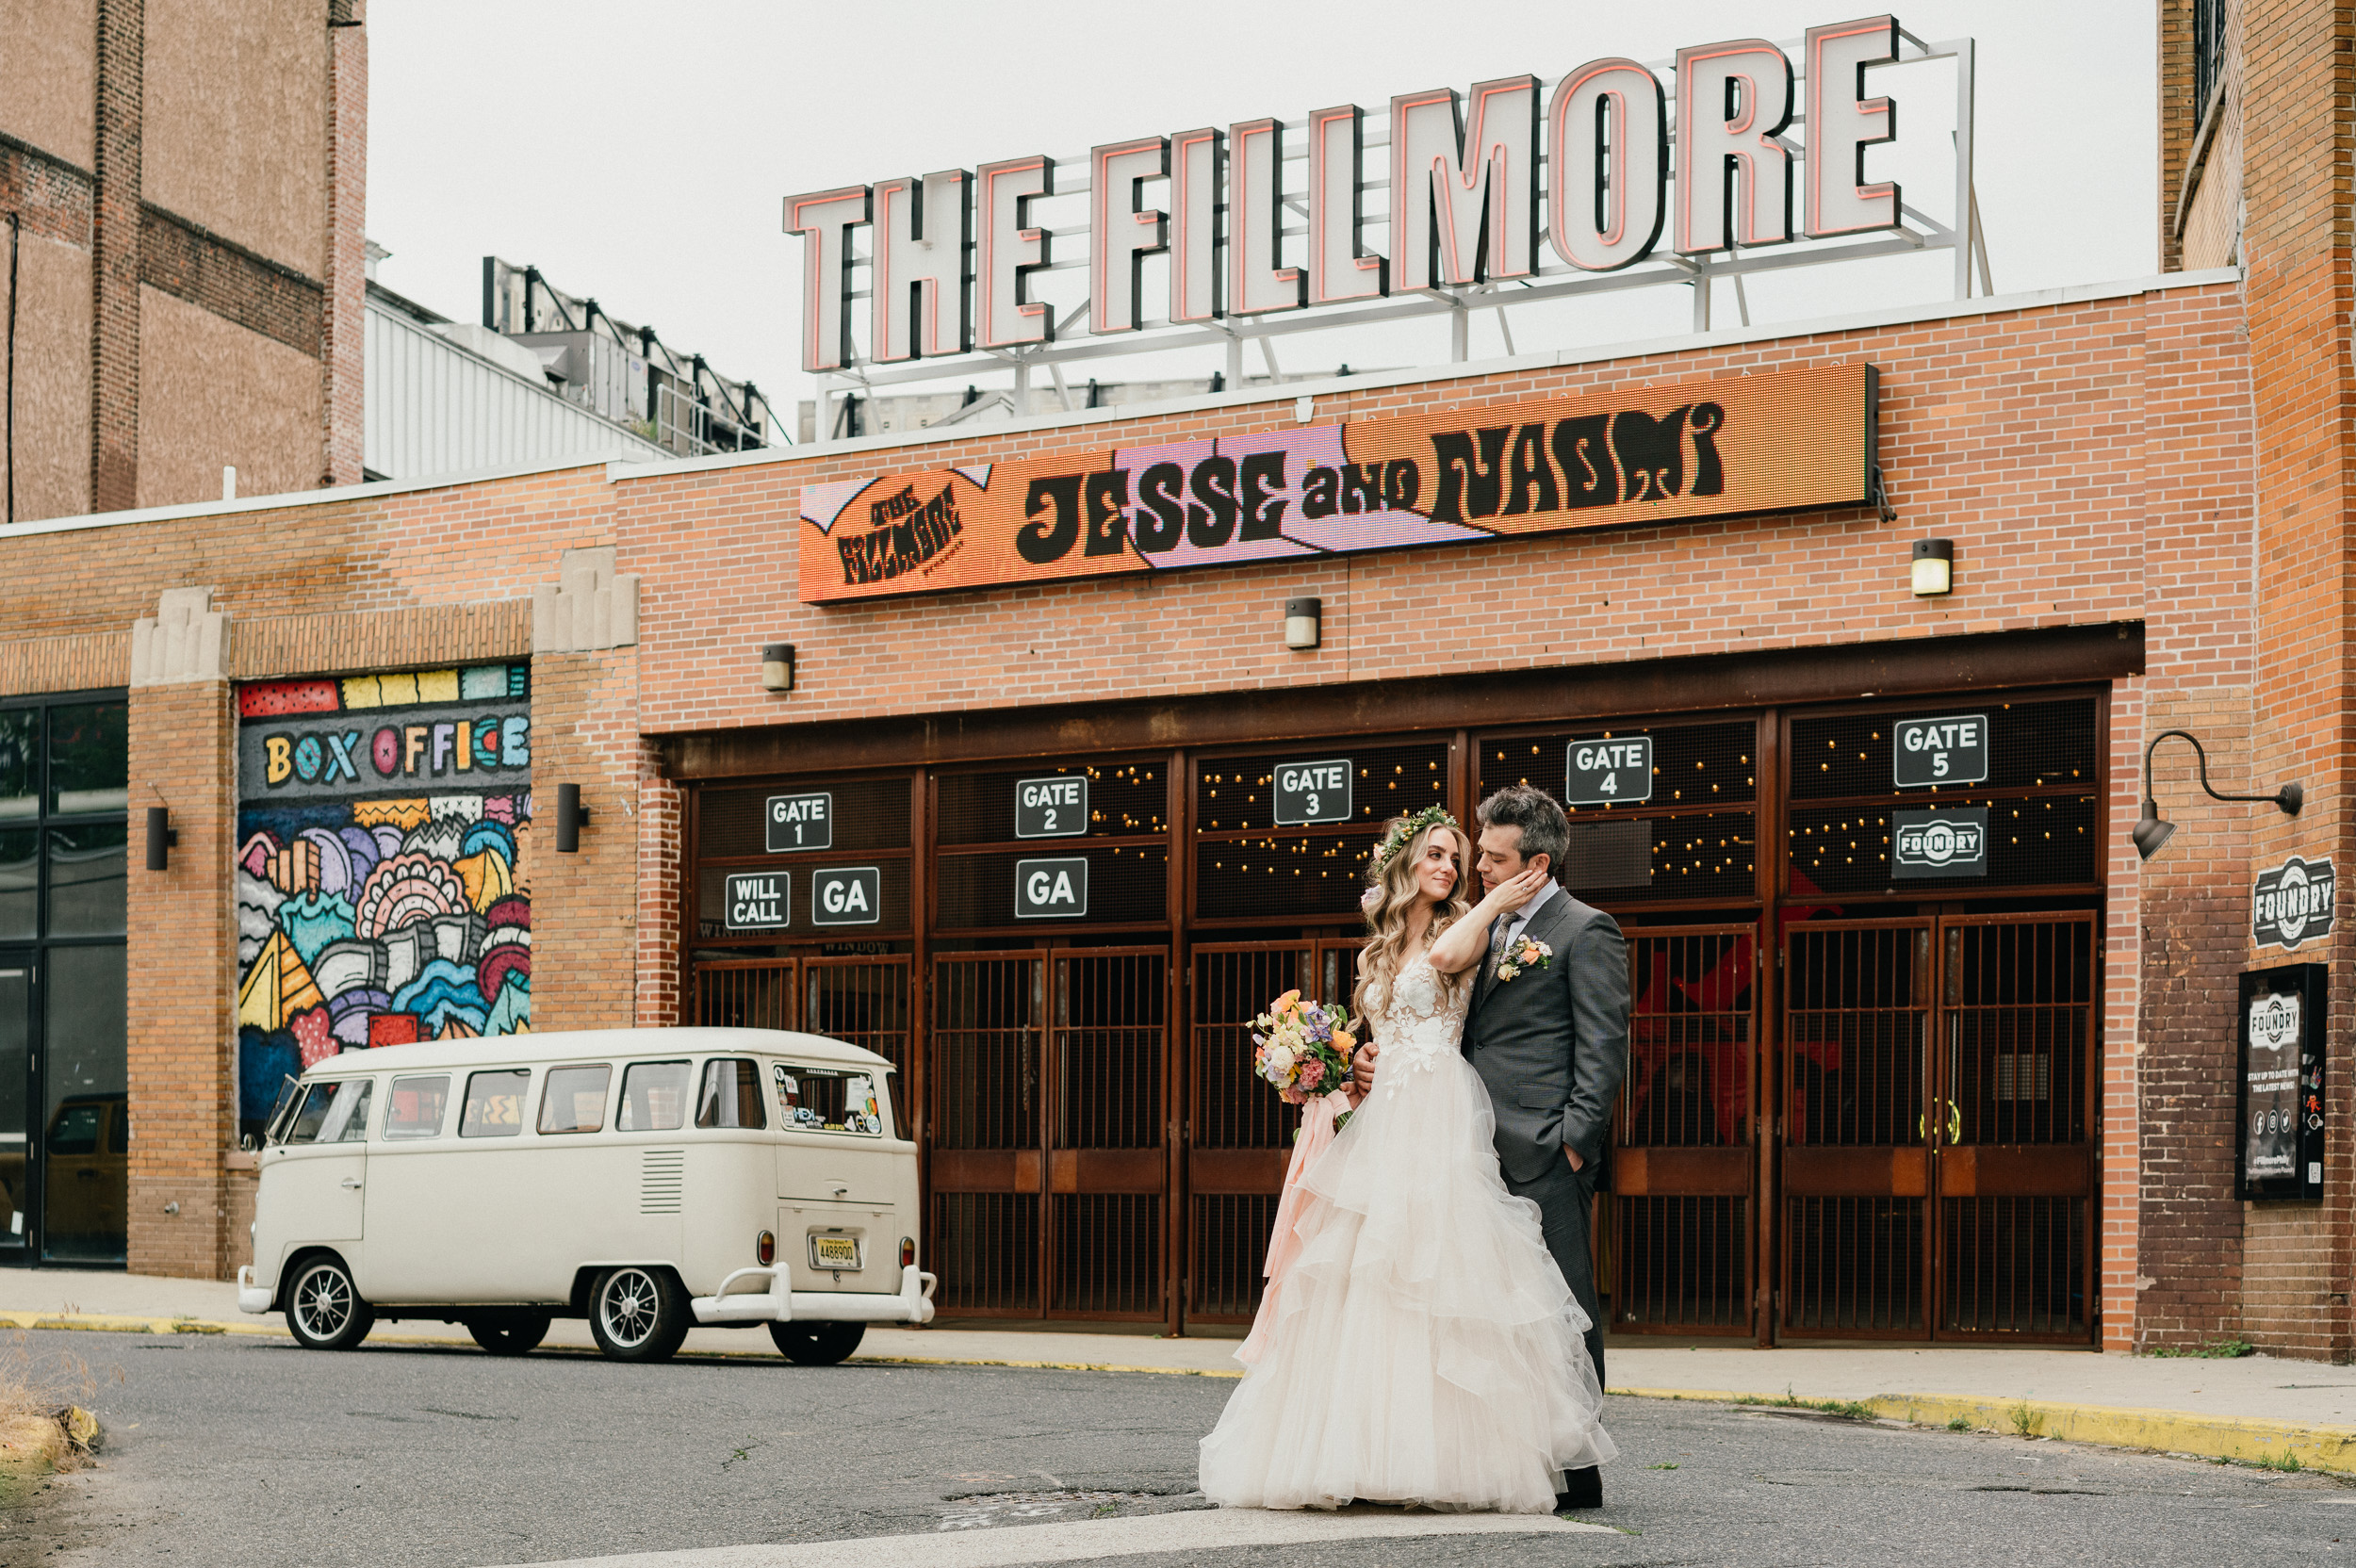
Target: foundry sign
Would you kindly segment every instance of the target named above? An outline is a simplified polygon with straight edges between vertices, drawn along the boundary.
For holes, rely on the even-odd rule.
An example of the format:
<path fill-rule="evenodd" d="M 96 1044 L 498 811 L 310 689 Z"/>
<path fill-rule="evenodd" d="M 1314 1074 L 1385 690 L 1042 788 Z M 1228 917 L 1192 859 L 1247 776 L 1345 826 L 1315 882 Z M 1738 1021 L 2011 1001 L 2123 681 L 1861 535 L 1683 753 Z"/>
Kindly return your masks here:
<path fill-rule="evenodd" d="M 1867 68 L 1898 61 L 1902 29 L 1888 14 L 1808 28 L 1799 63 L 1768 41 L 1749 37 L 1680 48 L 1673 69 L 1677 119 L 1662 77 L 1631 58 L 1595 57 L 1546 84 L 1528 73 L 1394 95 L 1374 150 L 1364 107 L 1344 103 L 1288 123 L 1268 117 L 1098 144 L 1080 167 L 1039 154 L 792 196 L 784 202 L 784 228 L 803 242 L 802 369 L 811 373 L 981 351 L 1007 354 L 1050 342 L 1079 320 L 1033 294 L 1039 273 L 1085 259 L 1088 334 L 1101 337 L 1162 326 L 1264 317 L 1401 295 L 1534 281 L 1542 273 L 1611 274 L 1647 259 L 1664 242 L 1682 259 L 1902 229 L 1900 186 L 1863 178 L 1866 150 L 1898 139 L 1892 100 L 1868 92 Z M 937 486 L 906 497 L 919 550 L 954 540 L 959 512 Z M 1034 206 L 1079 194 L 1087 198 L 1079 222 L 1050 224 Z M 854 340 L 855 268 L 867 266 L 866 355 Z M 1386 221 L 1370 215 L 1370 195 L 1389 203 Z M 901 560 L 862 543 L 871 564 Z M 1306 232 L 1285 243 L 1296 212 Z"/>
<path fill-rule="evenodd" d="M 2252 894 L 2252 928 L 2254 944 L 2294 950 L 2304 942 L 2328 937 L 2333 928 L 2336 892 L 2334 870 L 2329 858 L 2311 863 L 2295 855 L 2279 867 L 2259 874 Z"/>
<path fill-rule="evenodd" d="M 1988 810 L 1982 808 L 1941 811 L 1904 810 L 1892 812 L 1892 850 L 1890 869 L 1894 880 L 1987 875 Z"/>

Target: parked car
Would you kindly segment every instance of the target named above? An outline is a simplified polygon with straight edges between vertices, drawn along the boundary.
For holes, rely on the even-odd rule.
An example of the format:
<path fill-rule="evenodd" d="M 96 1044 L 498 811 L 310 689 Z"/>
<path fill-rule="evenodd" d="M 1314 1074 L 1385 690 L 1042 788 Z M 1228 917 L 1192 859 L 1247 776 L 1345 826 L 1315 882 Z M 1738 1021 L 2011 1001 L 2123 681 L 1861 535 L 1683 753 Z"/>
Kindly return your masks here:
<path fill-rule="evenodd" d="M 252 1315 L 282 1310 L 297 1341 L 309 1348 L 349 1349 L 379 1320 L 433 1319 L 461 1323 L 493 1354 L 523 1354 L 540 1344 L 555 1316 L 585 1317 L 601 1351 L 625 1362 L 669 1358 L 692 1326 L 766 1327 L 781 1353 L 805 1365 L 836 1364 L 857 1349 L 868 1322 L 929 1322 L 936 1279 L 919 1268 L 917 1159 L 894 1105 L 892 1066 L 875 1053 L 821 1036 L 763 1030 L 688 1028 L 539 1034 L 434 1041 L 343 1053 L 286 1081 L 261 1151 L 253 1265 L 239 1269 L 239 1307 Z"/>

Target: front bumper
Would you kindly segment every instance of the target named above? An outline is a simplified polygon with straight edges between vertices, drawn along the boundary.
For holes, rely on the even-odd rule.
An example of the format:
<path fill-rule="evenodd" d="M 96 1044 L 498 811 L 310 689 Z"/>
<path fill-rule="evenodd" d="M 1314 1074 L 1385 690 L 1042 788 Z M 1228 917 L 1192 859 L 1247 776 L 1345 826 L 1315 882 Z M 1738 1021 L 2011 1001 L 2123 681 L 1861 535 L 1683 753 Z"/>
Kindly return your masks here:
<path fill-rule="evenodd" d="M 254 1268 L 251 1265 L 239 1266 L 237 1279 L 238 1288 L 237 1302 L 240 1312 L 253 1315 L 267 1315 L 271 1309 L 275 1292 L 267 1287 L 257 1287 L 253 1282 Z"/>
<path fill-rule="evenodd" d="M 937 1277 L 912 1268 L 902 1269 L 902 1288 L 895 1294 L 794 1292 L 786 1286 L 786 1271 L 778 1267 L 743 1268 L 727 1277 L 712 1296 L 692 1298 L 691 1304 L 697 1325 L 710 1326 L 799 1321 L 847 1321 L 922 1324 L 931 1321 L 935 1311 L 931 1297 L 937 1286 Z"/>

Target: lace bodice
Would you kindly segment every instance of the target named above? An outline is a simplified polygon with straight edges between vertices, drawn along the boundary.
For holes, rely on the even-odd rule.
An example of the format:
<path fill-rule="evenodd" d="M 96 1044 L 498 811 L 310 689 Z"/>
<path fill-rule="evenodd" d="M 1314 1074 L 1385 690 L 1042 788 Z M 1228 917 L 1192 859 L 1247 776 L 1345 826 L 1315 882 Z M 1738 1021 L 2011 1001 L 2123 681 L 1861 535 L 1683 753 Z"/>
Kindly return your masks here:
<path fill-rule="evenodd" d="M 1460 988 L 1452 1001 L 1448 999 L 1440 976 L 1423 955 L 1410 959 L 1388 984 L 1378 978 L 1368 990 L 1368 1013 L 1379 1047 L 1378 1080 L 1386 1096 L 1395 1096 L 1410 1071 L 1431 1072 L 1444 1057 L 1458 1053 L 1469 1003 L 1470 988 Z"/>

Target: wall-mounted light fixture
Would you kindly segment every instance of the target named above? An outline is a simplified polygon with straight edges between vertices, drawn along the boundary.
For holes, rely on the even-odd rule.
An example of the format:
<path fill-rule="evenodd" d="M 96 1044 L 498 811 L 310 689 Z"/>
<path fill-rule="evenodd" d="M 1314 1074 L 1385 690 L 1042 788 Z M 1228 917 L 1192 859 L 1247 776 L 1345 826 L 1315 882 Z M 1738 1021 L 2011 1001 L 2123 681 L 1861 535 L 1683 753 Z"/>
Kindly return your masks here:
<path fill-rule="evenodd" d="M 1916 541 L 1912 547 L 1910 568 L 1911 593 L 1917 596 L 1937 596 L 1950 594 L 1953 583 L 1954 543 L 1941 537 Z"/>
<path fill-rule="evenodd" d="M 590 822 L 591 811 L 581 803 L 581 789 L 577 784 L 562 783 L 557 786 L 556 853 L 568 855 L 578 853 L 581 828 Z"/>
<path fill-rule="evenodd" d="M 168 807 L 147 807 L 145 813 L 145 869 L 153 874 L 168 871 L 170 849 L 177 845 L 178 836 L 177 830 L 170 826 Z"/>
<path fill-rule="evenodd" d="M 1318 649 L 1321 640 L 1321 599 L 1315 597 L 1295 597 L 1284 600 L 1284 633 L 1285 646 L 1292 650 L 1307 651 Z"/>
<path fill-rule="evenodd" d="M 2214 799 L 2221 802 L 2273 803 L 2287 814 L 2297 816 L 2303 804 L 2303 788 L 2299 782 L 2287 783 L 2271 795 L 2243 795 L 2219 793 L 2211 787 L 2207 776 L 2205 752 L 2196 737 L 2183 730 L 2168 730 L 2154 737 L 2147 747 L 2144 761 L 2145 789 L 2141 815 L 2131 835 L 2140 858 L 2148 860 L 2166 843 L 2176 828 L 2158 815 L 2151 776 L 2151 757 L 2160 742 L 2172 737 L 2185 739 L 2197 751 L 2201 787 Z"/>
<path fill-rule="evenodd" d="M 764 690 L 776 693 L 791 693 L 796 686 L 796 650 L 794 644 L 775 643 L 761 646 L 761 682 Z"/>

